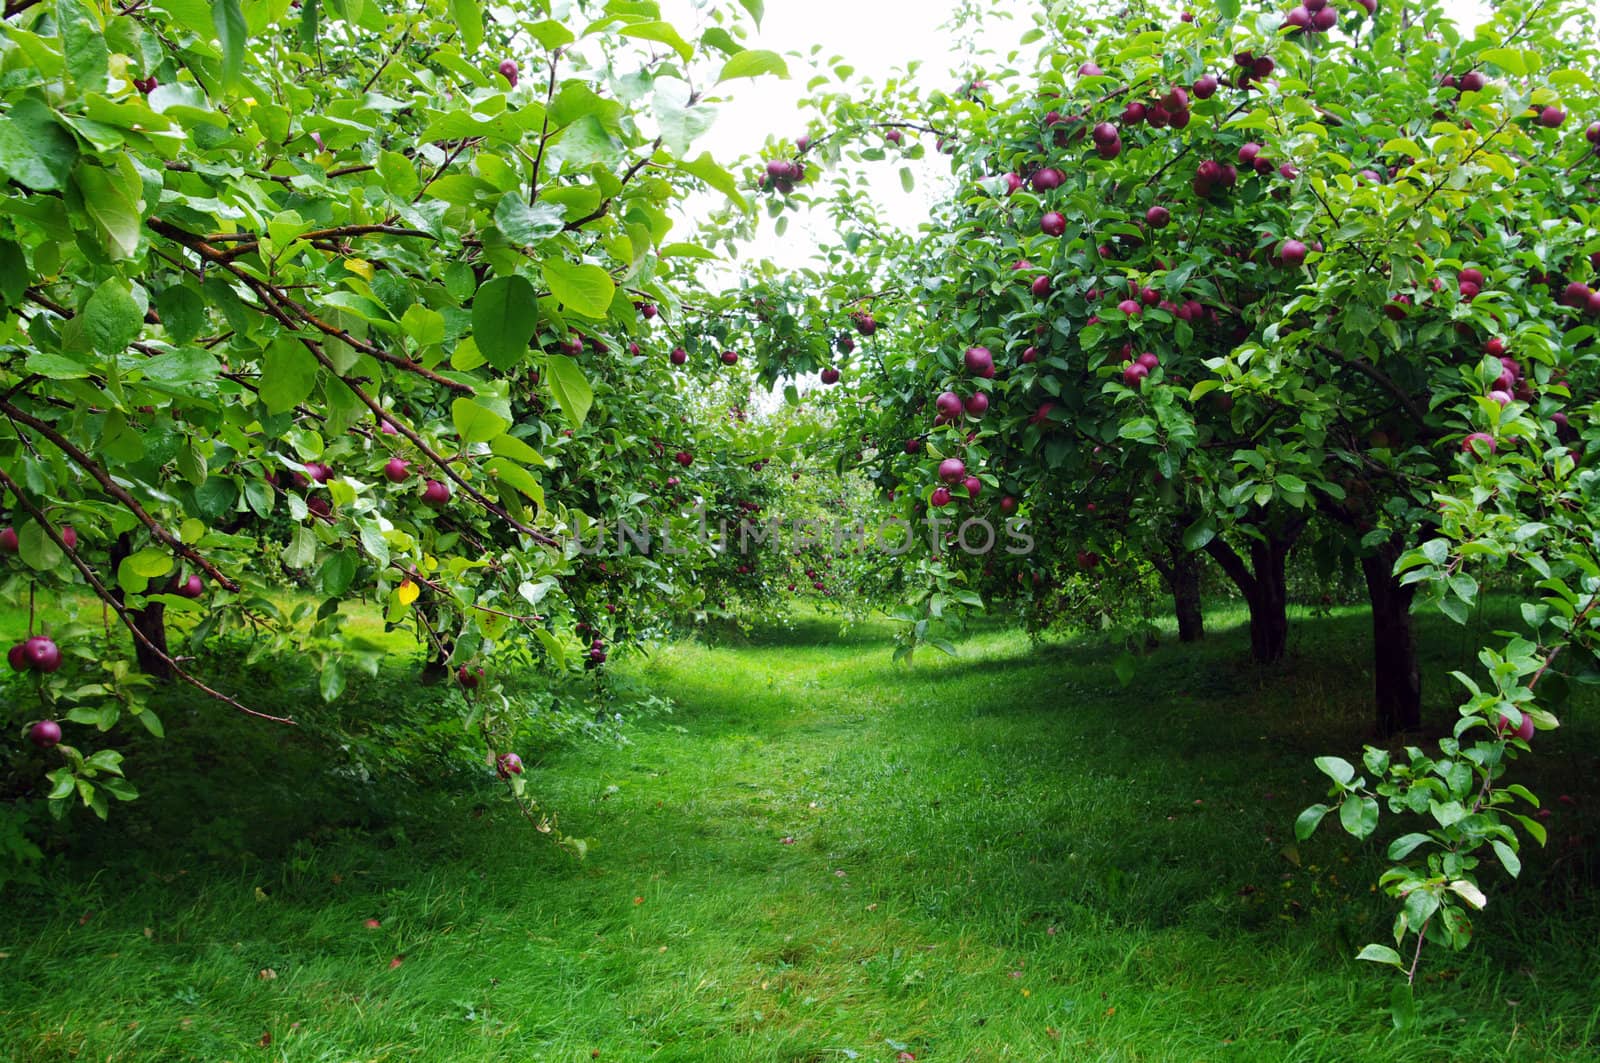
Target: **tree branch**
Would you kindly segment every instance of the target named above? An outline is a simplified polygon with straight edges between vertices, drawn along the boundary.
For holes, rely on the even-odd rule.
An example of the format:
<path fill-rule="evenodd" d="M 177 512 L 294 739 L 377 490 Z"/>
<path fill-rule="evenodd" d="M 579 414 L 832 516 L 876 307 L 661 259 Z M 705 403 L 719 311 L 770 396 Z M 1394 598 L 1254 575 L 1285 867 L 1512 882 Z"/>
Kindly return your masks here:
<path fill-rule="evenodd" d="M 135 638 L 165 662 L 179 678 L 208 696 L 252 717 L 293 726 L 296 722 L 290 718 L 273 716 L 249 708 L 230 696 L 214 689 L 188 672 L 172 657 L 154 644 L 136 624 L 124 605 L 105 587 L 88 564 L 65 542 L 58 529 L 50 524 L 46 515 L 39 507 L 24 495 L 21 488 L 4 470 L 0 468 L 0 481 L 24 509 L 28 510 L 38 524 L 85 578 L 102 602 L 110 606 Z"/>
<path fill-rule="evenodd" d="M 49 424 L 25 412 L 7 400 L 0 400 L 0 410 L 13 420 L 27 426 L 46 438 L 99 483 L 102 489 L 136 516 L 156 539 L 203 570 L 220 585 L 232 592 L 239 592 L 239 584 L 223 573 L 213 564 L 156 521 L 129 492 L 112 478 L 108 471 Z"/>

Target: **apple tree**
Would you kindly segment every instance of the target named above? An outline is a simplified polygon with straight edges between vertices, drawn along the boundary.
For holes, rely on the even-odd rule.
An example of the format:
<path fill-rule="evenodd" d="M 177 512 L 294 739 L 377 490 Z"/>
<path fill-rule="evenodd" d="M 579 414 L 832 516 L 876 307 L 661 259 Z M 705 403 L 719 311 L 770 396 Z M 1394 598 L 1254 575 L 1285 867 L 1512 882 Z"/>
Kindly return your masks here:
<path fill-rule="evenodd" d="M 668 476 L 690 486 L 728 479 L 724 422 L 682 415 L 705 388 L 748 386 L 744 366 L 673 358 L 697 262 L 712 256 L 681 224 L 675 206 L 693 190 L 715 190 L 741 211 L 748 203 L 730 174 L 692 144 L 714 119 L 719 91 L 741 78 L 786 73 L 778 55 L 742 46 L 756 1 L 706 10 L 697 37 L 684 37 L 649 0 L 488 6 L 473 0 L 433 0 L 391 9 L 361 0 L 111 4 L 95 0 L 8 3 L 0 35 L 0 378 L 3 600 L 30 616 L 29 636 L 9 654 L 20 694 L 6 715 L 48 776 L 33 790 L 61 814 L 76 800 L 105 817 L 109 800 L 135 797 L 114 748 L 93 749 L 97 735 L 132 719 L 161 734 L 149 692 L 163 680 L 187 683 L 234 710 L 292 724 L 207 681 L 192 652 L 223 633 L 245 633 L 262 653 L 296 653 L 316 671 L 324 698 L 338 698 L 353 670 L 376 668 L 378 650 L 345 631 L 344 602 L 365 601 L 416 634 L 438 679 L 448 675 L 467 700 L 452 699 L 521 799 L 520 716 L 499 692 L 492 661 L 507 650 L 559 675 L 603 672 L 610 651 L 704 604 L 696 573 L 712 556 L 589 558 L 575 544 L 594 521 L 647 523 Z M 87 594 L 107 611 L 104 627 L 71 607 Z M 47 627 L 33 606 L 60 603 L 70 617 Z"/>
<path fill-rule="evenodd" d="M 1037 69 L 982 71 L 923 118 L 953 154 L 954 189 L 911 248 L 886 251 L 874 268 L 903 280 L 908 319 L 893 355 L 875 363 L 886 431 L 917 442 L 901 473 L 935 507 L 1003 491 L 1026 512 L 1079 512 L 1068 538 L 1042 540 L 1045 551 L 1079 549 L 1097 520 L 1116 520 L 1121 540 L 1151 559 L 1204 551 L 1237 586 L 1250 608 L 1252 656 L 1271 662 L 1286 648 L 1287 556 L 1308 529 L 1361 564 L 1372 606 L 1376 727 L 1383 735 L 1418 726 L 1422 701 L 1411 615 L 1416 596 L 1465 622 L 1486 569 L 1523 566 L 1537 593 L 1524 609 L 1527 633 L 1482 655 L 1491 682 L 1463 677 L 1471 694 L 1439 756 L 1368 750 L 1369 783 L 1339 757 L 1322 760 L 1336 797 L 1301 819 L 1302 835 L 1334 808 L 1352 834 L 1372 834 L 1381 805 L 1431 821 L 1396 844 L 1384 887 L 1403 903 L 1395 941 L 1466 943 L 1480 852 L 1516 873 L 1517 828 L 1542 841 L 1543 827 L 1510 807 L 1533 796 L 1503 778 L 1536 729 L 1554 726 L 1563 678 L 1592 672 L 1595 511 L 1585 492 L 1599 294 L 1597 48 L 1578 4 L 1507 2 L 1469 39 L 1444 17 L 1439 3 L 1329 2 L 1313 4 L 1198 3 L 1180 17 L 1155 4 L 1106 15 L 1079 4 L 1053 4 L 1023 40 L 1037 46 Z M 909 105 L 888 88 L 875 96 L 839 92 L 818 99 L 819 127 L 860 131 Z M 1393 962 L 1398 953 L 1382 946 L 1363 955 Z"/>

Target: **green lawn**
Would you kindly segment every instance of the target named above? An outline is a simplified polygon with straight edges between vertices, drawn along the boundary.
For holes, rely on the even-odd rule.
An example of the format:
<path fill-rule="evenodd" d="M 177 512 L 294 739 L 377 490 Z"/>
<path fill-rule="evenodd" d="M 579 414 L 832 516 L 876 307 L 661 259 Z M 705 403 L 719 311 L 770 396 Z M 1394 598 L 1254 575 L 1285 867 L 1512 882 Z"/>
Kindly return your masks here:
<path fill-rule="evenodd" d="M 919 1060 L 1592 1060 L 1600 1057 L 1600 907 L 1595 901 L 1593 716 L 1546 736 L 1527 773 L 1536 790 L 1577 799 L 1556 807 L 1550 850 L 1532 856 L 1518 886 L 1497 880 L 1471 951 L 1427 956 L 1420 1029 L 1398 1035 L 1388 1020 L 1389 972 L 1351 959 L 1362 943 L 1384 936 L 1391 912 L 1371 887 L 1381 853 L 1325 831 L 1296 849 L 1291 820 L 1321 794 L 1313 754 L 1358 751 L 1365 718 L 1364 621 L 1355 614 L 1299 624 L 1292 662 L 1265 677 L 1240 664 L 1241 632 L 1153 652 L 1126 690 L 1112 676 L 1110 651 L 1090 640 L 1034 648 L 1014 630 L 984 627 L 951 659 L 929 653 L 908 670 L 891 664 L 888 630 L 869 626 L 845 636 L 820 619 L 715 646 L 677 643 L 625 668 L 678 703 L 676 714 L 633 727 L 629 746 L 571 745 L 534 758 L 531 781 L 570 833 L 593 839 L 589 859 L 578 863 L 531 830 L 476 765 L 404 787 L 319 774 L 317 739 L 216 719 L 217 708 L 174 709 L 165 750 L 131 764 L 147 797 L 103 829 L 83 829 L 40 886 L 10 891 L 0 945 L 0 1060 L 893 1060 L 906 1051 Z M 355 692 L 357 706 L 417 694 L 400 673 Z M 1459 629 L 1437 628 L 1435 667 L 1465 665 Z M 169 775 L 162 763 L 199 763 L 216 790 Z M 1441 678 L 1429 690 L 1440 718 L 1456 695 Z M 284 677 L 281 697 L 292 702 L 310 680 Z"/>

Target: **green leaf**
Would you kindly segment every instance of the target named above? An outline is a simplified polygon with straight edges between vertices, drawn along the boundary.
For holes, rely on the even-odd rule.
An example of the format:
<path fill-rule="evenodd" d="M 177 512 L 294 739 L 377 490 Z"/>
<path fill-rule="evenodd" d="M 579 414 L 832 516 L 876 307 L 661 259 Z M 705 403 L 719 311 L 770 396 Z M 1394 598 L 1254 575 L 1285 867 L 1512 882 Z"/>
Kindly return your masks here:
<path fill-rule="evenodd" d="M 84 307 L 83 318 L 86 333 L 96 350 L 107 356 L 116 356 L 137 338 L 142 330 L 145 310 L 133 296 L 129 282 L 119 277 L 112 277 L 103 282 L 90 297 Z"/>
<path fill-rule="evenodd" d="M 25 98 L 13 106 L 9 113 L 0 118 L 0 172 L 20 185 L 38 191 L 57 191 L 66 185 L 78 153 L 76 141 L 56 120 L 53 111 L 33 98 Z"/>
<path fill-rule="evenodd" d="M 1295 835 L 1298 840 L 1303 841 L 1310 837 L 1322 820 L 1331 809 L 1328 805 L 1318 804 L 1305 809 L 1297 818 L 1294 827 Z"/>
<path fill-rule="evenodd" d="M 1491 842 L 1493 849 L 1504 868 L 1513 877 L 1519 877 L 1521 868 L 1520 859 L 1516 851 L 1503 841 L 1495 840 Z"/>
<path fill-rule="evenodd" d="M 1316 758 L 1314 762 L 1316 767 L 1342 787 L 1347 786 L 1355 776 L 1355 769 L 1349 762 L 1339 757 L 1324 756 Z"/>
<path fill-rule="evenodd" d="M 174 564 L 171 554 L 163 548 L 147 547 L 124 559 L 118 566 L 117 581 L 122 588 L 131 593 L 142 593 L 151 581 L 166 575 L 172 571 Z"/>
<path fill-rule="evenodd" d="M 314 533 L 309 528 L 302 526 L 296 528 L 290 543 L 282 552 L 283 565 L 291 569 L 305 569 L 315 560 L 317 550 L 317 540 Z"/>
<path fill-rule="evenodd" d="M 311 52 L 315 50 L 320 24 L 321 0 L 303 0 L 300 19 L 297 30 L 300 45 L 303 51 Z"/>
<path fill-rule="evenodd" d="M 1397 951 L 1390 947 L 1374 943 L 1364 947 L 1356 957 L 1359 960 L 1388 964 L 1403 969 L 1405 964 Z"/>
<path fill-rule="evenodd" d="M 0 239 L 0 307 L 13 307 L 19 305 L 28 285 L 29 271 L 24 253 L 20 245 L 10 239 Z"/>
<path fill-rule="evenodd" d="M 707 106 L 691 102 L 686 84 L 679 93 L 660 89 L 656 92 L 653 103 L 654 114 L 660 128 L 663 141 L 672 155 L 681 158 L 687 155 L 691 143 L 712 126 L 716 116 L 714 110 Z"/>
<path fill-rule="evenodd" d="M 557 403 L 575 425 L 582 425 L 593 402 L 593 392 L 585 376 L 575 360 L 565 355 L 550 355 L 547 360 L 547 376 Z"/>
<path fill-rule="evenodd" d="M 464 50 L 469 53 L 477 50 L 483 42 L 484 30 L 482 11 L 477 0 L 449 0 L 453 27 L 460 33 Z"/>
<path fill-rule="evenodd" d="M 488 442 L 503 434 L 510 425 L 511 421 L 472 399 L 461 398 L 452 401 L 452 419 L 459 438 L 464 444 Z"/>
<path fill-rule="evenodd" d="M 1420 846 L 1434 841 L 1429 834 L 1421 833 L 1410 833 L 1392 841 L 1388 850 L 1388 859 L 1398 861 L 1404 859 Z"/>
<path fill-rule="evenodd" d="M 1412 985 L 1408 982 L 1401 982 L 1395 985 L 1391 993 L 1391 1020 L 1396 1030 L 1405 1031 L 1414 1028 L 1417 1024 L 1417 1013 Z"/>
<path fill-rule="evenodd" d="M 1216 536 L 1216 528 L 1215 521 L 1210 517 L 1202 517 L 1183 531 L 1182 542 L 1183 548 L 1190 553 L 1198 552 L 1210 543 Z"/>
<path fill-rule="evenodd" d="M 697 159 L 678 162 L 679 168 L 705 182 L 744 209 L 748 208 L 747 202 L 740 192 L 737 181 L 729 172 L 715 162 L 708 152 L 703 152 Z M 682 247 L 690 245 L 671 245 L 675 247 Z"/>
<path fill-rule="evenodd" d="M 634 37 L 663 43 L 674 49 L 684 62 L 690 61 L 694 53 L 693 48 L 685 42 L 673 26 L 663 21 L 651 21 L 617 27 L 614 32 L 623 36 Z"/>
<path fill-rule="evenodd" d="M 337 700 L 345 689 L 345 672 L 342 664 L 336 659 L 329 659 L 325 661 L 320 675 L 319 688 L 323 700 L 330 703 Z"/>
<path fill-rule="evenodd" d="M 908 193 L 913 192 L 915 185 L 915 179 L 911 167 L 900 167 L 899 175 L 903 190 Z"/>
<path fill-rule="evenodd" d="M 539 203 L 531 207 L 525 202 L 522 192 L 516 190 L 503 194 L 494 214 L 495 225 L 510 242 L 517 245 L 532 245 L 559 234 L 565 229 L 565 213 L 561 207 L 552 203 Z"/>
<path fill-rule="evenodd" d="M 739 0 L 740 5 L 750 14 L 759 29 L 764 14 L 764 0 Z"/>
<path fill-rule="evenodd" d="M 74 178 L 83 197 L 85 207 L 108 241 L 108 250 L 116 258 L 132 258 L 137 251 L 142 227 L 139 204 L 130 191 L 121 174 L 114 175 L 110 170 L 97 166 L 79 165 Z"/>
<path fill-rule="evenodd" d="M 205 304 L 199 293 L 179 283 L 157 292 L 155 299 L 158 315 L 168 338 L 175 344 L 186 344 L 197 338 L 205 322 Z"/>
<path fill-rule="evenodd" d="M 318 365 L 313 355 L 299 343 L 287 338 L 280 338 L 267 349 L 263 361 L 259 395 L 271 413 L 282 413 L 292 410 L 310 396 L 316 385 Z"/>
<path fill-rule="evenodd" d="M 735 55 L 727 61 L 717 79 L 718 83 L 738 78 L 755 77 L 770 74 L 783 78 L 789 78 L 789 71 L 783 58 L 776 52 L 759 49 L 751 49 Z"/>
<path fill-rule="evenodd" d="M 1504 47 L 1485 50 L 1477 57 L 1484 62 L 1498 67 L 1514 77 L 1525 77 L 1529 72 L 1523 52 L 1515 48 Z"/>
<path fill-rule="evenodd" d="M 522 440 L 510 435 L 501 435 L 491 441 L 490 446 L 492 452 L 497 455 L 506 457 L 519 464 L 528 465 L 544 466 L 548 464 L 541 454 Z"/>
<path fill-rule="evenodd" d="M 156 738 L 165 738 L 164 726 L 158 715 L 146 706 L 142 711 L 138 711 L 135 716 L 148 732 Z"/>
<path fill-rule="evenodd" d="M 574 264 L 558 259 L 547 259 L 543 265 L 543 276 L 556 299 L 570 310 L 587 317 L 599 319 L 606 316 L 616 292 L 615 286 L 609 274 L 601 267 L 589 264 Z"/>
<path fill-rule="evenodd" d="M 522 467 L 507 459 L 495 458 L 486 463 L 485 469 L 491 476 L 517 490 L 540 506 L 544 505 L 545 494 L 542 486 L 534 476 Z"/>
<path fill-rule="evenodd" d="M 480 287 L 473 300 L 472 315 L 473 338 L 480 354 L 494 367 L 503 371 L 510 369 L 527 356 L 529 344 L 537 327 L 537 294 L 532 284 L 524 277 L 514 274 L 492 279 Z"/>
<path fill-rule="evenodd" d="M 317 577 L 320 593 L 331 598 L 341 597 L 351 586 L 358 566 L 358 556 L 354 550 L 339 550 L 329 554 L 318 570 Z"/>
<path fill-rule="evenodd" d="M 248 38 L 248 30 L 239 0 L 212 0 L 212 12 L 213 22 L 222 50 L 224 80 L 231 84 L 237 83 L 242 72 L 245 49 Z"/>
<path fill-rule="evenodd" d="M 555 636 L 541 627 L 534 627 L 534 634 L 545 650 L 557 670 L 564 669 L 566 661 L 565 648 Z"/>
<path fill-rule="evenodd" d="M 38 523 L 30 521 L 21 527 L 19 534 L 19 553 L 25 563 L 31 568 L 37 571 L 48 571 L 56 569 L 64 562 L 64 554 Z"/>
<path fill-rule="evenodd" d="M 1340 806 L 1340 816 L 1341 826 L 1351 835 L 1360 839 L 1366 838 L 1376 829 L 1379 813 L 1376 801 L 1370 798 L 1357 798 L 1353 796 L 1346 799 Z"/>
<path fill-rule="evenodd" d="M 57 0 L 56 13 L 67 72 L 80 91 L 102 91 L 106 88 L 109 55 L 104 27 L 79 0 Z"/>

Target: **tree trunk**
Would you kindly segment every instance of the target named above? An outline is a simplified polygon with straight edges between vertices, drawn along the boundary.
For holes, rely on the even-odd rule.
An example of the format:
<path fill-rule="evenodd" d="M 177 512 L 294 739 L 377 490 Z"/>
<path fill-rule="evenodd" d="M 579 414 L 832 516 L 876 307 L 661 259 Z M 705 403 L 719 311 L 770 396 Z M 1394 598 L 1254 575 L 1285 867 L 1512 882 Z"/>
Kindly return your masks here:
<path fill-rule="evenodd" d="M 1419 727 L 1421 723 L 1421 684 L 1416 641 L 1410 611 L 1415 588 L 1401 585 L 1392 570 L 1402 548 L 1398 540 L 1391 540 L 1361 560 L 1371 606 L 1377 732 L 1383 736 Z"/>
<path fill-rule="evenodd" d="M 1250 563 L 1219 537 L 1212 539 L 1205 549 L 1241 591 L 1248 608 L 1252 660 L 1262 665 L 1280 661 L 1286 652 L 1288 631 L 1287 606 L 1286 564 L 1288 553 L 1305 525 L 1302 517 L 1276 532 L 1268 531 L 1266 539 L 1252 539 L 1249 550 Z"/>
<path fill-rule="evenodd" d="M 450 661 L 453 651 L 453 641 L 440 630 L 437 621 L 437 613 L 428 605 L 432 592 L 424 588 L 421 599 L 414 606 L 426 627 L 437 633 L 437 643 L 431 638 L 426 638 L 425 647 L 428 652 L 428 657 L 420 673 L 419 680 L 423 685 L 434 685 L 448 681 L 451 675 Z"/>
<path fill-rule="evenodd" d="M 1171 574 L 1168 581 L 1172 592 L 1180 642 L 1190 643 L 1202 640 L 1205 634 L 1203 608 L 1201 593 L 1201 565 L 1199 555 L 1180 550 L 1173 550 Z"/>
<path fill-rule="evenodd" d="M 149 644 L 137 637 L 132 638 L 137 663 L 143 674 L 162 681 L 171 681 L 174 675 L 169 659 L 170 655 L 164 621 L 165 605 L 161 603 L 151 603 L 142 608 L 128 610 L 134 625 L 145 638 L 149 640 Z M 110 564 L 113 578 L 122 561 L 132 554 L 129 537 L 124 533 L 114 542 L 109 553 Z M 113 595 L 119 603 L 125 602 L 125 596 L 119 585 L 113 585 Z"/>

